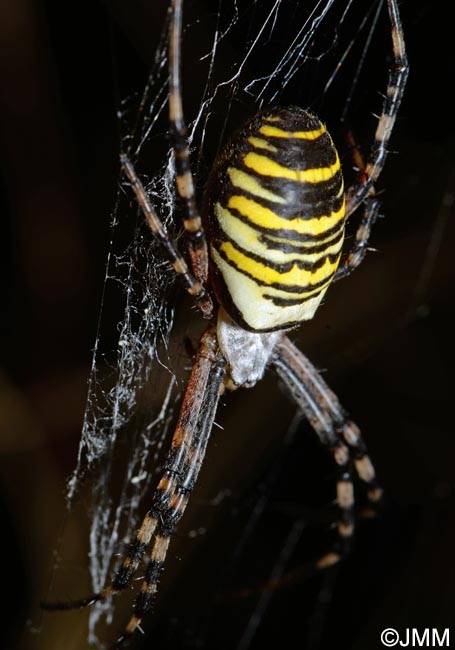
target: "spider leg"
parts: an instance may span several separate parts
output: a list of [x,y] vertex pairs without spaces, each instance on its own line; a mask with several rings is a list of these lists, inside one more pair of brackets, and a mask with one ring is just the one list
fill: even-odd
[[182,0],[172,0],[170,8],[169,51],[170,67],[169,124],[176,169],[176,189],[184,207],[183,225],[187,240],[191,271],[152,205],[131,161],[125,153],[121,153],[121,163],[123,171],[131,183],[138,202],[154,235],[159,239],[166,251],[176,273],[181,276],[188,292],[195,300],[204,317],[208,319],[212,318],[214,308],[212,299],[205,289],[208,276],[208,256],[207,243],[200,216],[196,206],[194,184],[190,166],[186,126],[183,113],[180,71],[180,51],[182,24]]
[[[134,607],[134,613],[115,647],[120,647],[135,631],[148,611],[152,608],[172,533],[183,515],[203,461],[216,410],[226,362],[219,354],[215,334],[209,329],[202,342],[183,402],[180,419],[174,436],[171,453],[166,464],[166,469],[147,516],[153,520],[153,529],[156,533],[144,579]],[[144,541],[140,540],[132,548],[116,578],[120,580],[123,588],[131,582],[130,564],[137,553],[138,547],[142,550]],[[114,582],[114,588],[120,585]]]
[[[372,184],[364,201],[362,217],[356,231],[354,241],[347,255],[341,263],[335,274],[333,280],[335,282],[348,276],[361,264],[368,250],[368,244],[372,228],[378,216],[380,207],[380,203],[375,193],[375,189]],[[347,142],[350,148],[354,163],[358,170],[358,176],[359,182],[364,182],[366,178],[366,166],[352,131],[348,131],[346,135]]]
[[349,217],[365,199],[382,171],[387,154],[387,148],[396,119],[406,83],[409,69],[400,16],[396,0],[387,0],[388,10],[391,26],[393,53],[393,61],[388,73],[387,91],[383,101],[382,112],[379,118],[375,133],[374,140],[365,168],[364,178],[350,187],[346,192],[347,201],[346,208],[346,216]]
[[357,426],[347,418],[345,412],[337,398],[311,363],[287,337],[283,336],[276,345],[272,362],[277,373],[283,380],[297,404],[307,418],[321,441],[329,450],[337,465],[338,471],[336,499],[340,514],[337,528],[339,549],[327,554],[318,561],[317,566],[323,568],[335,563],[348,552],[354,531],[354,496],[352,474],[352,462],[361,481],[366,483],[368,498],[373,505],[379,501],[382,492],[376,482],[374,469]]
[[363,214],[359,225],[356,232],[354,242],[349,252],[346,257],[341,263],[336,272],[333,281],[335,282],[348,276],[361,264],[368,250],[368,244],[372,228],[378,216],[380,207],[380,203],[374,194],[370,197],[368,195],[364,201]]
[[[158,530],[157,540],[168,537],[183,512],[190,491],[197,477],[202,460],[215,413],[219,389],[224,371],[225,360],[219,355],[215,331],[210,327],[202,336],[188,383],[170,449],[164,463],[165,471],[153,495],[151,507],[145,516],[134,541],[130,546],[123,562],[111,583],[101,592],[80,600],[66,602],[42,603],[42,608],[50,610],[65,610],[84,607],[103,600],[129,587],[154,534]],[[163,555],[163,541],[153,546],[152,559],[147,569],[147,573],[157,570],[158,557]],[[169,526],[172,519],[173,526]]]
[[170,7],[170,22],[169,45],[170,73],[169,117],[170,132],[174,154],[176,173],[176,189],[184,207],[184,213],[183,224],[188,244],[188,251],[194,275],[201,284],[206,285],[208,274],[208,252],[206,238],[202,225],[201,218],[196,205],[194,183],[190,165],[187,137],[187,129],[183,113],[181,79],[180,73],[181,65],[182,7],[182,0],[172,0]]
[[177,246],[170,236],[151,203],[148,197],[144,187],[135,170],[133,165],[126,154],[121,154],[121,164],[124,172],[131,184],[136,196],[139,205],[143,212],[149,227],[155,237],[160,241],[168,256],[176,273],[181,276],[187,291],[195,300],[198,306],[201,310],[204,316],[210,317],[213,310],[212,300],[208,295],[203,284],[199,281],[189,269],[185,260],[178,250]]
[[349,447],[353,456],[354,464],[359,479],[366,484],[368,498],[373,503],[378,503],[382,492],[376,481],[375,470],[369,457],[366,445],[356,424],[348,418],[345,411],[337,397],[311,362],[290,340],[287,336],[282,336],[274,350],[283,357],[297,375],[301,383],[305,385],[321,409],[330,416],[335,431]]

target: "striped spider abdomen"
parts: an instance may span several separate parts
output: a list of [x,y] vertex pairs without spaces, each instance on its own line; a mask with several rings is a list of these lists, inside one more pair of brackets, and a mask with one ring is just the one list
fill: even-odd
[[260,332],[288,329],[312,318],[337,269],[344,237],[345,205],[343,180],[339,157],[332,140],[325,127],[316,116],[301,108],[282,108],[256,115],[233,138],[216,161],[208,181],[204,205],[204,221],[210,243],[211,283],[219,301],[236,323],[249,331]]

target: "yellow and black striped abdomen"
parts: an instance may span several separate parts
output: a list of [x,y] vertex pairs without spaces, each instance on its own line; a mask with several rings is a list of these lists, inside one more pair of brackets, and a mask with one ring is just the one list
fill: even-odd
[[338,266],[344,236],[345,210],[343,181],[338,154],[328,133],[317,117],[302,109],[292,108],[257,115],[235,136],[216,162],[210,176],[205,198],[204,219],[209,234],[212,282],[220,303],[238,324],[251,331],[262,332],[291,328],[313,316]]

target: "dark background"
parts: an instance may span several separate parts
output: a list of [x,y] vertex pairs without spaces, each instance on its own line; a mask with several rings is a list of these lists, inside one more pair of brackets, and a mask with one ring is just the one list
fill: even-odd
[[[324,552],[330,538],[325,526],[333,497],[333,467],[305,425],[285,445],[282,438],[294,411],[269,376],[263,386],[231,396],[220,414],[225,434],[215,436],[193,505],[172,546],[154,624],[143,644],[174,648],[262,648],[267,643],[296,643],[303,648],[378,648],[382,628],[435,627],[441,630],[454,624],[455,585],[452,552],[455,541],[452,402],[453,196],[455,191],[453,114],[447,90],[453,86],[450,22],[441,3],[401,2],[411,73],[391,148],[400,154],[390,156],[380,182],[386,218],[377,225],[372,244],[378,249],[349,280],[335,287],[318,315],[296,338],[318,366],[364,432],[387,496],[381,519],[361,523],[353,555],[340,569],[272,592],[255,589],[245,598],[241,591],[267,581],[282,552],[289,551],[285,572]],[[109,235],[108,223],[117,192],[119,129],[115,113],[119,96],[142,87],[164,16],[165,4],[88,2],[66,3],[21,0],[0,9],[0,123],[2,203],[7,280],[3,293],[4,361],[0,394],[2,407],[0,477],[4,603],[1,648],[85,648],[85,612],[40,615],[37,602],[44,597],[78,597],[90,590],[86,568],[87,522],[84,513],[64,515],[65,480],[74,466],[103,282]],[[374,73],[386,66],[381,49],[363,81],[366,94],[386,88]],[[65,544],[61,586],[49,588],[54,571],[53,549]],[[113,638],[128,616],[128,597],[107,634]],[[211,12],[203,1],[186,5],[205,19]],[[359,122],[360,141],[368,142],[369,123]],[[209,505],[222,489],[231,493],[219,506]],[[204,527],[208,531],[192,541],[187,531]],[[360,101],[352,120],[357,124],[366,109]],[[184,98],[191,112],[191,87],[186,85]],[[191,61],[191,42],[185,52]]]

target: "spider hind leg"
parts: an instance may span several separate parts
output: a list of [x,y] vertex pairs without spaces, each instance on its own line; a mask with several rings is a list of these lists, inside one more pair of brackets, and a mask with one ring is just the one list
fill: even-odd
[[[115,647],[120,647],[136,630],[147,613],[153,606],[158,587],[158,583],[164,564],[171,536],[183,515],[203,462],[209,437],[211,432],[224,376],[226,362],[219,352],[215,331],[210,327],[202,338],[188,383],[171,447],[165,466],[165,471],[153,499],[153,504],[146,517],[151,517],[156,523],[150,557],[145,576],[134,605],[134,612]],[[128,574],[128,584],[132,582],[133,574],[129,571],[130,560],[128,555],[123,564],[123,568]],[[122,583],[122,588],[128,585]]]
[[336,492],[336,501],[338,509],[337,532],[337,539],[332,550],[316,562],[317,568],[325,568],[336,563],[349,553],[355,529],[353,470],[365,486],[369,505],[370,514],[375,511],[380,502],[382,491],[376,481],[375,471],[357,425],[348,419],[338,399],[311,363],[286,336],[282,336],[276,346],[272,360],[272,364],[298,406],[309,422],[323,445],[328,449],[336,464],[337,469]]
[[152,505],[146,514],[136,536],[112,581],[103,591],[83,599],[65,602],[43,603],[42,608],[50,610],[65,610],[86,607],[124,590],[130,586],[150,543],[152,547],[145,576],[135,603],[134,612],[123,633],[114,644],[113,648],[121,648],[139,626],[142,619],[153,605],[171,536],[184,513],[189,497],[197,479],[204,457],[215,415],[226,363],[219,351],[216,334],[213,328],[209,328],[202,336],[185,393],[176,427],[164,465],[164,473],[152,497]]

